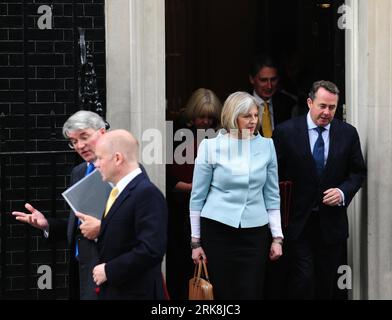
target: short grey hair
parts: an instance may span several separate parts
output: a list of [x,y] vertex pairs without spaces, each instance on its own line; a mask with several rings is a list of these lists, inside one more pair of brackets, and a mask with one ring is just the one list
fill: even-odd
[[91,111],[81,110],[72,115],[68,120],[64,123],[62,132],[64,137],[68,139],[68,134],[75,131],[82,130],[90,128],[96,130],[107,127],[103,118],[97,114]]
[[[260,112],[259,108],[255,99],[253,96],[246,92],[235,92],[228,97],[225,102],[222,110],[221,119],[221,124],[224,129],[229,132],[229,131],[234,129],[238,129],[238,124],[237,120],[239,116],[243,114],[247,114],[253,106],[256,106],[259,112]],[[259,116],[256,130],[258,131],[260,127],[260,118]]]

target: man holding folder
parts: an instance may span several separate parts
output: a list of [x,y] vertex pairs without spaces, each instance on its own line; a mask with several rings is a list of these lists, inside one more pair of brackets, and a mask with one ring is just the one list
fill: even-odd
[[[30,213],[16,212],[11,213],[16,216],[16,220],[27,223],[36,228],[43,230],[45,238],[50,242],[61,241],[67,239],[70,247],[69,276],[69,289],[70,299],[93,300],[98,299],[95,290],[95,285],[91,274],[97,260],[97,246],[95,241],[100,230],[101,220],[88,215],[71,212],[68,219],[55,219],[47,218],[39,211],[26,202],[25,207]],[[106,131],[106,127],[107,123],[97,114],[89,111],[79,111],[70,117],[63,126],[63,134],[65,138],[69,140],[69,147],[73,149],[83,158],[84,162],[73,168],[71,174],[70,185],[74,184],[92,172],[95,168],[93,163],[95,160],[95,145],[97,141]]]

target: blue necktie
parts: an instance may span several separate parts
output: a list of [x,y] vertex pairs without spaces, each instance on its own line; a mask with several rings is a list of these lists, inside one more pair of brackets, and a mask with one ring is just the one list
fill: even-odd
[[323,172],[325,160],[324,155],[325,150],[324,141],[322,136],[322,132],[326,129],[323,127],[318,127],[314,129],[318,132],[318,137],[315,143],[313,151],[313,157],[315,161],[316,166],[318,175],[321,176],[322,172]]
[[[93,163],[89,163],[87,167],[87,169],[85,175],[86,176],[90,174],[90,173],[94,171],[95,167]],[[78,258],[79,253],[78,248],[78,244],[76,240],[75,253],[75,257]],[[80,223],[80,222],[78,218],[77,219],[77,224],[79,227]]]
[[90,173],[94,171],[95,168],[94,163],[89,163],[88,167],[87,168],[85,176],[89,175]]

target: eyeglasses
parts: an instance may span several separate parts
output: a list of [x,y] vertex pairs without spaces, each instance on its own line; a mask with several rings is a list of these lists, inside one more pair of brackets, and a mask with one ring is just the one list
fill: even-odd
[[93,133],[84,132],[80,135],[79,139],[70,139],[68,144],[69,148],[74,149],[76,149],[77,146],[80,142],[85,145],[89,143],[97,132],[99,132],[99,130],[98,130]]

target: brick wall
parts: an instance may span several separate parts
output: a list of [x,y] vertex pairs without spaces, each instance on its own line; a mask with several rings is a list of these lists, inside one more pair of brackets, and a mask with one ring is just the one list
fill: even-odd
[[[91,41],[100,98],[105,111],[105,57],[104,0],[9,0],[0,2],[0,120],[1,184],[0,188],[1,206],[1,299],[54,299],[62,299],[67,297],[67,252],[65,242],[51,248],[42,240],[41,233],[36,230],[16,222],[9,214],[12,210],[23,210],[23,202],[29,201],[47,215],[67,218],[68,211],[61,196],[68,183],[70,169],[78,160],[73,153],[60,152],[67,149],[67,144],[61,136],[61,127],[68,116],[78,110],[77,83],[78,59],[77,42],[78,36],[77,27],[86,28],[86,40]],[[55,290],[37,290],[37,268],[41,265],[48,265],[52,267]],[[41,5],[51,5],[53,17],[51,30],[39,30],[37,23],[39,18],[38,9]]]

